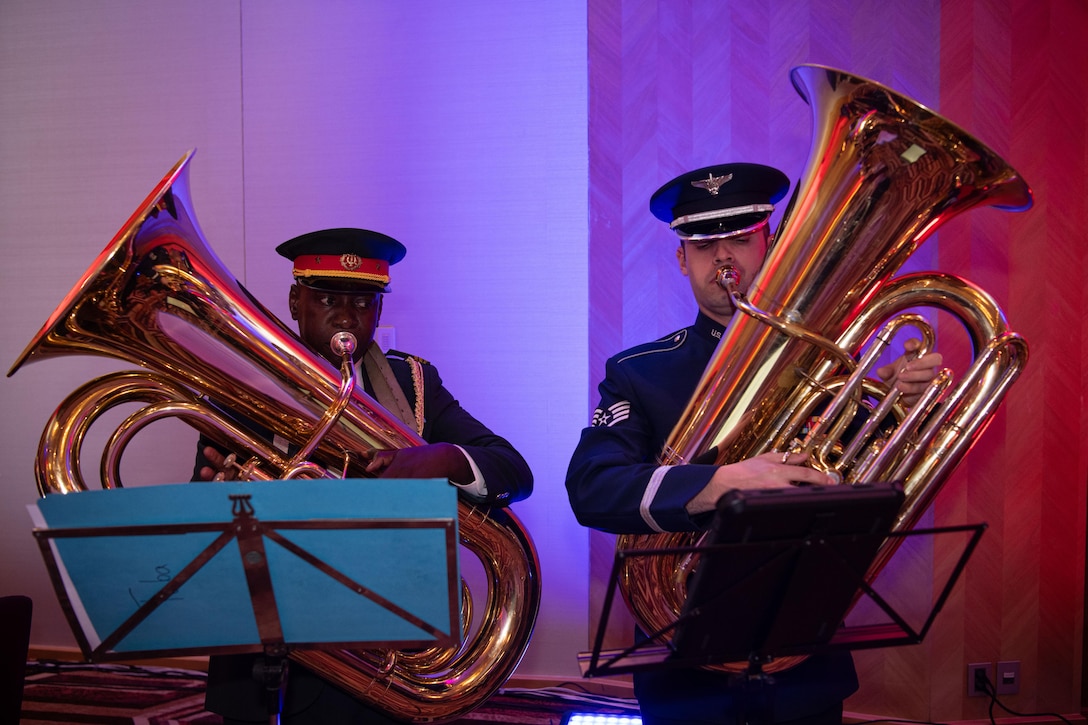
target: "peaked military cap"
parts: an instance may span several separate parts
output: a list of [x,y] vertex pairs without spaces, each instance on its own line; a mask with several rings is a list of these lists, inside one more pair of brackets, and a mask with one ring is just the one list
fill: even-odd
[[789,188],[789,178],[777,169],[763,165],[747,163],[732,163],[705,167],[682,175],[665,184],[651,196],[650,208],[655,217],[664,221],[681,237],[720,236],[731,236],[749,233],[768,221],[776,203],[785,196]]
[[405,257],[406,249],[400,242],[384,234],[364,229],[337,228],[317,231],[298,236],[279,245],[275,251],[294,262],[293,275],[298,283],[316,289],[332,291],[354,291],[359,290],[387,292],[390,279],[389,267]]

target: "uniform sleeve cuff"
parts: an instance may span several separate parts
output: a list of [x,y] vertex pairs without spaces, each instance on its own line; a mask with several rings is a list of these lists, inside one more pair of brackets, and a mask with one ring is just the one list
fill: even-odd
[[473,477],[472,481],[464,484],[451,482],[454,485],[471,496],[482,499],[486,498],[487,494],[487,489],[485,480],[480,470],[471,456],[460,446],[455,445],[462,453],[468,461]]
[[717,467],[712,465],[687,464],[672,466],[662,466],[655,471],[647,488],[640,509],[644,521],[655,531],[673,532],[698,530],[700,523],[686,512],[686,504],[709,483]]

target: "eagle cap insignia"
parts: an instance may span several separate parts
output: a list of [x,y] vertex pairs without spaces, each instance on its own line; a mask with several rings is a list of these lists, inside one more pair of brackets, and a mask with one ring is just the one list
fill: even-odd
[[727,183],[733,178],[733,174],[727,174],[716,178],[711,172],[706,180],[695,180],[690,182],[693,187],[706,189],[712,196],[717,196],[720,187]]
[[359,255],[348,253],[340,255],[340,264],[343,269],[347,271],[354,271],[360,267],[362,263],[362,259]]

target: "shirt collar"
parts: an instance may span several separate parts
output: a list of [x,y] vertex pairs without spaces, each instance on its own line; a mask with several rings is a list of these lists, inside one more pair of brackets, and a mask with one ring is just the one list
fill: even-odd
[[720,339],[725,328],[724,326],[713,320],[701,312],[699,312],[694,325],[694,331],[701,337],[711,340],[716,344]]

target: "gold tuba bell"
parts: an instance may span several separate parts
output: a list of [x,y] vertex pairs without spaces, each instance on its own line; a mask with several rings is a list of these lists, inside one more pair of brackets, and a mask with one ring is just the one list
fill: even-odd
[[[1003,312],[988,294],[965,280],[939,272],[892,276],[931,233],[953,216],[982,204],[1019,212],[1032,206],[1031,190],[1014,169],[978,140],[923,106],[875,82],[826,67],[807,65],[792,69],[792,85],[811,107],[814,131],[809,160],[760,272],[753,280],[746,300],[722,280],[738,308],[658,458],[665,465],[699,462],[732,463],[769,451],[805,451],[813,467],[837,474],[843,482],[901,481],[906,499],[892,529],[898,533],[912,528],[990,419],[1027,361],[1027,343],[1008,328]],[[921,332],[926,353],[935,337],[925,318],[907,311],[916,307],[935,307],[961,320],[975,351],[972,365],[957,384],[944,369],[910,412],[880,381],[867,377],[897,330],[909,326]],[[637,622],[647,633],[662,631],[679,616],[695,558],[680,554],[669,557],[626,557],[618,585]],[[627,551],[690,547],[700,542],[700,534],[668,533],[620,536],[616,548]],[[890,537],[882,546],[864,581],[872,584],[902,537]],[[863,404],[869,411],[867,424],[849,441],[842,435]],[[805,658],[785,657],[765,663],[765,672],[782,671]],[[877,432],[875,423],[890,417],[897,422],[892,433]],[[713,666],[728,671],[745,671],[747,661]]]
[[[161,181],[103,251],[9,370],[9,377],[24,363],[49,356],[83,353],[116,357],[145,369],[108,374],[82,385],[60,404],[43,433],[34,470],[40,495],[65,494],[87,490],[79,460],[84,437],[94,420],[123,402],[143,405],[123,421],[107,442],[99,465],[102,488],[120,487],[120,458],[135,433],[153,421],[168,417],[180,418],[229,449],[246,454],[250,479],[329,476],[330,469],[344,470],[347,476],[367,476],[350,452],[368,448],[390,449],[421,445],[424,440],[357,386],[341,415],[303,464],[288,460],[259,435],[219,412],[222,405],[304,447],[339,394],[340,375],[245,290],[210,249],[191,210],[188,182],[189,151]],[[289,655],[374,708],[408,722],[440,722],[455,719],[483,704],[512,675],[528,644],[541,601],[539,565],[533,543],[519,520],[508,510],[478,508],[462,499],[457,506],[461,546],[478,558],[487,590],[482,611],[473,616],[471,588],[462,581],[462,626],[466,634],[459,647],[406,651],[297,650]]]

